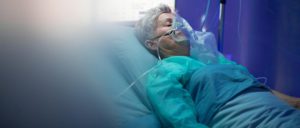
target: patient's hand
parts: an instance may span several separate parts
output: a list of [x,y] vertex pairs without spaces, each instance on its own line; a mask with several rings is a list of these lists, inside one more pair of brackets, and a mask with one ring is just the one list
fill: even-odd
[[299,109],[300,111],[300,99],[299,97],[296,101],[295,108]]
[[272,90],[272,93],[276,96],[292,106],[300,110],[300,98],[289,96],[274,90]]
[[297,109],[299,109],[300,111],[300,98],[295,98],[294,100],[290,100],[289,104],[296,108]]
[[298,98],[292,97],[292,99],[288,99],[284,101],[288,102],[288,104],[289,104],[297,109],[299,109],[300,111],[300,98]]

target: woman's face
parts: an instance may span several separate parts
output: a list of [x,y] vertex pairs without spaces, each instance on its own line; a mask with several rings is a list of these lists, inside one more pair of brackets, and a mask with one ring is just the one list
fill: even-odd
[[[157,44],[154,45],[157,46],[158,46],[162,58],[164,58],[172,56],[189,56],[189,44],[187,41],[178,43],[180,42],[173,40],[171,36],[170,35],[160,36],[165,34],[168,32],[172,29],[172,24],[174,16],[174,14],[172,13],[162,13],[157,19],[156,23],[155,36],[155,37],[162,36],[159,38],[152,42]],[[177,31],[176,33],[175,31],[175,35],[179,37],[185,38],[185,37],[181,32]]]

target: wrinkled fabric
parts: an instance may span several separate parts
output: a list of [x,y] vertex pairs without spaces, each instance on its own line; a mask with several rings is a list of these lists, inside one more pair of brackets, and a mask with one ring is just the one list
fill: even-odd
[[[248,73],[248,71],[242,66],[228,60],[221,55],[218,60],[219,64],[209,65],[189,57],[181,56],[175,56],[164,59],[156,69],[148,75],[148,82],[146,86],[147,93],[155,112],[162,123],[164,127],[185,128],[194,128],[207,127],[203,125],[205,119],[209,119],[211,114],[217,110],[219,106],[241,91],[252,86],[259,86],[254,77]],[[219,105],[216,105],[213,101],[217,101]],[[213,102],[202,102],[203,101],[211,101]],[[196,105],[194,102],[195,99]]]
[[207,127],[197,122],[196,116],[196,112],[195,110],[193,101],[188,91],[181,86],[188,82],[189,77],[190,73],[187,72],[192,71],[188,69],[196,69],[205,65],[188,57],[171,57],[166,59],[162,60],[161,64],[152,72],[148,75],[148,82],[146,88],[147,94],[154,109],[155,113],[161,121],[163,127],[178,128],[205,128]]
[[218,111],[213,117],[208,125],[209,127],[216,128],[229,128],[227,127],[236,128],[295,128],[300,126],[300,111],[292,107],[278,98],[269,91],[262,88],[252,88],[246,90],[231,100],[221,107]]
[[215,113],[219,111],[220,107],[223,105],[235,96],[241,92],[251,87],[262,87],[268,89],[260,83],[250,74],[246,68],[240,65],[234,64],[218,64],[216,65],[208,65],[204,68],[200,68],[195,71],[191,77],[189,84],[186,85],[186,88],[190,93],[192,97],[195,102],[197,114],[199,115],[198,121],[204,124],[208,124]]

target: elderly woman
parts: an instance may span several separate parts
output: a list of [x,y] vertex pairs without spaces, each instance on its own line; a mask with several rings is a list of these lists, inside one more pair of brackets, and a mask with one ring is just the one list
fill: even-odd
[[[148,82],[146,86],[148,96],[153,106],[155,112],[164,127],[185,128],[218,127],[291,127],[300,126],[300,112],[287,104],[294,105],[296,108],[299,103],[299,99],[290,97],[271,90],[264,85],[260,83],[250,74],[246,68],[226,59],[220,54],[214,57],[215,64],[204,62],[203,60],[191,57],[191,40],[186,37],[187,35],[179,30],[174,30],[173,26],[173,22],[175,15],[167,5],[161,5],[149,10],[142,19],[140,19],[136,25],[136,35],[140,42],[146,47],[148,51],[162,60],[157,64],[155,69],[148,75]],[[180,37],[185,39],[179,41],[174,39],[174,36]],[[285,100],[288,104],[279,99],[277,97]]]

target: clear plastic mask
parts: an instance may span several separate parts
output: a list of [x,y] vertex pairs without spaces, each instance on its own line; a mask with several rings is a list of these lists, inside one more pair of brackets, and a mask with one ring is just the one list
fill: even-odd
[[188,42],[190,46],[190,57],[191,57],[200,61],[207,64],[212,64],[217,63],[218,59],[218,57],[217,59],[219,53],[217,49],[216,41],[213,34],[212,33],[195,31],[187,21],[183,18],[178,15],[175,15],[174,20],[173,18],[172,29],[166,34],[169,34],[176,43],[180,44],[184,42]]

